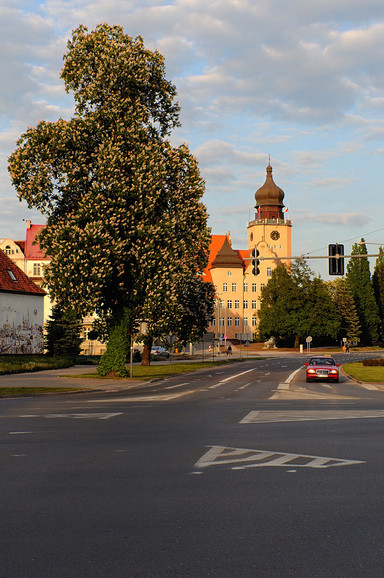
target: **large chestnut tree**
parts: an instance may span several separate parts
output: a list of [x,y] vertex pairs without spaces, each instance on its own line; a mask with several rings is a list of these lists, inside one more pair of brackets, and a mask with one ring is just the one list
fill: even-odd
[[206,209],[201,200],[205,189],[197,162],[185,145],[174,147],[168,142],[172,130],[180,124],[175,86],[165,78],[164,57],[157,51],[147,50],[140,36],[134,39],[126,34],[121,27],[102,24],[90,32],[84,25],[77,28],[69,41],[61,74],[66,90],[74,95],[75,109],[73,118],[51,122],[42,121],[22,134],[8,163],[11,178],[20,198],[46,215],[47,223],[39,238],[39,243],[51,260],[44,274],[50,294],[64,308],[68,307],[82,314],[94,311],[109,322],[110,341],[113,351],[108,348],[100,367],[102,373],[125,374],[125,359],[131,336],[139,321],[147,321],[147,346],[153,336],[168,332],[171,319],[172,331],[185,319],[185,308],[180,307],[180,291],[187,286],[191,292],[195,286],[205,314],[191,324],[195,338],[204,332],[213,308],[213,288],[203,289],[201,274],[207,263],[209,240]]

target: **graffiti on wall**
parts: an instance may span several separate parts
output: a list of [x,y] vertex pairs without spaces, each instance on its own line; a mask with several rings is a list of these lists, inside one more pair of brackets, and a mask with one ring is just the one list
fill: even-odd
[[[13,319],[12,321],[8,319],[5,322],[3,316],[3,323],[0,327],[0,354],[30,354],[43,353],[43,329],[42,325],[32,320],[29,312],[21,316],[21,320]],[[37,315],[36,308],[33,316]],[[6,311],[10,312],[9,306]]]

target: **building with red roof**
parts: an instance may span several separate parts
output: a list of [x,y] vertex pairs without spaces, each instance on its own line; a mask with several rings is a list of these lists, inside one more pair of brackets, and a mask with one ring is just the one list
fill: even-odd
[[32,281],[4,252],[0,250],[0,354],[30,354],[43,353],[44,298],[47,293]]
[[227,340],[252,341],[257,325],[257,312],[261,307],[262,292],[269,280],[275,267],[284,263],[289,263],[291,255],[291,221],[286,219],[286,210],[283,203],[284,191],[274,183],[272,176],[272,168],[269,164],[266,170],[266,181],[255,193],[256,211],[254,220],[248,223],[248,249],[233,249],[230,234],[225,235],[212,235],[208,265],[204,273],[204,279],[213,283],[216,289],[216,309],[208,331],[214,333],[220,342],[226,344]]
[[[40,287],[44,287],[44,267],[49,264],[50,259],[41,248],[38,241],[38,236],[45,226],[39,224],[35,225],[30,222],[32,221],[26,220],[26,241],[13,241],[9,239],[0,240],[0,248],[29,278],[34,284]],[[91,315],[87,315],[83,320],[83,334],[84,340],[82,344],[82,352],[86,354],[100,355],[106,350],[106,345],[96,340],[91,340],[87,338],[92,328],[95,318]],[[53,303],[48,293],[43,290],[44,298],[44,320],[43,327],[51,315]]]

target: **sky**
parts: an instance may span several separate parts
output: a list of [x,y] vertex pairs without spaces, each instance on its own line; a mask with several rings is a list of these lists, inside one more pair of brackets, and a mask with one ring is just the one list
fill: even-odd
[[[45,217],[18,200],[8,174],[7,159],[21,134],[41,120],[53,121],[73,115],[73,96],[65,93],[60,73],[67,44],[73,30],[83,23],[91,31],[99,24],[121,25],[131,37],[142,36],[146,47],[159,50],[165,57],[167,78],[175,84],[181,111],[181,125],[171,137],[174,145],[186,142],[197,159],[207,186],[204,198],[213,235],[230,232],[234,249],[247,248],[247,223],[254,218],[255,191],[264,184],[269,157],[276,184],[284,190],[288,217],[292,221],[293,255],[326,256],[329,243],[343,243],[347,255],[354,243],[365,237],[369,253],[377,253],[378,245],[384,242],[384,3],[379,0],[240,0],[0,0],[0,215],[0,238],[25,239],[26,219],[35,224],[45,223]],[[308,260],[311,268],[326,280],[328,266],[325,259]]]

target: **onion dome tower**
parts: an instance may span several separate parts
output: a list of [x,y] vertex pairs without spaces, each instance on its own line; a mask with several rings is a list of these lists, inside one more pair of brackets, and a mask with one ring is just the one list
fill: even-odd
[[[248,223],[248,248],[252,249],[256,248],[267,256],[268,251],[273,251],[273,257],[290,257],[291,253],[291,234],[292,224],[290,220],[286,218],[286,210],[283,202],[285,195],[284,191],[274,182],[272,175],[272,168],[269,161],[266,171],[266,179],[264,183],[255,193],[256,207],[256,212],[254,220]],[[273,268],[277,262],[271,261],[268,266]]]
[[264,184],[255,193],[256,206],[255,207],[257,211],[255,218],[256,220],[283,219],[283,206],[284,208],[283,200],[285,195],[283,190],[275,184],[272,175],[272,168],[269,163],[266,170],[266,179]]

